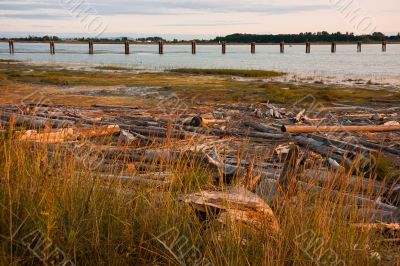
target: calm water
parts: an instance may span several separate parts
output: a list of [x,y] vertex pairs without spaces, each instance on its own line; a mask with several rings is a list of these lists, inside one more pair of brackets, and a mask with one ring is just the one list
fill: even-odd
[[356,52],[356,45],[338,45],[336,54],[330,54],[330,45],[312,45],[310,54],[305,54],[305,45],[286,45],[284,54],[279,54],[279,45],[258,45],[254,56],[250,52],[250,45],[227,45],[227,54],[222,55],[220,45],[197,45],[197,55],[191,55],[191,45],[164,45],[164,55],[158,55],[158,45],[130,45],[132,55],[123,55],[124,45],[117,44],[94,44],[95,55],[87,55],[88,44],[56,44],[56,55],[49,55],[49,44],[15,43],[15,55],[8,55],[8,43],[0,43],[0,58],[7,59],[25,60],[37,63],[100,65],[113,65],[158,70],[181,67],[206,68],[231,68],[277,70],[302,75],[307,75],[317,77],[360,78],[364,79],[400,81],[400,44],[388,44],[386,53],[381,53],[381,45],[363,45],[361,54]]

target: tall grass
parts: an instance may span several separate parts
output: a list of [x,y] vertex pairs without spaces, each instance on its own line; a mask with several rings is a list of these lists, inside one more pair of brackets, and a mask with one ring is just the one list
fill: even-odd
[[[369,265],[378,262],[371,252],[393,252],[391,248],[380,243],[382,236],[350,227],[348,223],[360,221],[356,214],[357,207],[349,205],[342,198],[329,199],[329,193],[314,195],[305,191],[295,191],[291,194],[279,194],[272,206],[281,228],[281,235],[273,236],[268,231],[233,223],[223,226],[212,219],[204,221],[191,207],[180,202],[179,197],[183,194],[204,189],[216,189],[211,172],[200,162],[191,162],[184,156],[173,162],[165,159],[163,168],[172,173],[170,186],[164,189],[124,182],[118,179],[103,179],[98,170],[89,170],[74,153],[62,147],[18,142],[11,136],[3,135],[0,144],[0,265],[37,265],[41,263],[40,258],[46,257],[53,249],[40,249],[37,255],[22,244],[24,237],[37,230],[47,237],[76,265],[182,265],[182,261],[187,265],[193,265],[196,259],[200,266],[209,263],[216,265],[305,265],[337,262],[333,265]],[[163,147],[173,150],[180,144],[170,139]],[[130,171],[133,176],[138,174],[139,162]],[[113,171],[117,176],[122,173],[117,166]],[[126,165],[136,164],[127,159]],[[345,209],[349,209],[347,218],[344,214]],[[194,259],[190,260],[190,254],[196,254]]]

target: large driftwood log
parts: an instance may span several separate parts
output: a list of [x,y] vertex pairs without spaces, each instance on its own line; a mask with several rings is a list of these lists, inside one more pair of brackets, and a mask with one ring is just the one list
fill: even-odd
[[[330,188],[321,187],[304,182],[300,181],[296,181],[296,189],[302,190],[306,190],[310,195],[330,197],[333,200],[341,199],[350,204],[356,204],[359,206],[374,208],[391,212],[394,212],[399,210],[397,207],[377,201],[362,197],[363,196],[353,195],[348,193],[344,193]],[[261,179],[260,185],[257,189],[257,193],[265,199],[269,203],[271,203],[275,197],[278,190],[279,184],[278,180],[272,179]]]
[[267,141],[283,141],[287,139],[287,136],[284,134],[279,134],[260,132],[252,132],[245,130],[223,130],[212,128],[199,128],[195,127],[185,126],[183,129],[190,132],[206,135],[223,136],[240,136],[254,138],[258,138],[263,139]]
[[36,142],[45,143],[60,143],[73,139],[74,133],[72,128],[68,128],[70,129],[64,129],[53,132],[38,133],[36,130],[29,130],[27,131],[22,135],[18,137],[19,140],[24,141]]
[[333,147],[330,147],[323,145],[323,142],[320,142],[313,139],[302,136],[296,136],[295,139],[297,143],[305,148],[307,148],[322,155],[327,158],[331,158],[340,163],[344,160],[346,161],[349,166],[351,164],[347,159],[340,155],[334,152],[337,150]]
[[187,119],[183,121],[183,125],[189,125],[193,127],[203,127],[208,125],[225,123],[229,122],[227,120],[217,119],[207,119],[201,116],[195,116],[195,117]]
[[330,132],[383,132],[396,131],[400,131],[400,125],[396,126],[397,125],[391,126],[380,125],[362,126],[301,126],[287,125],[283,125],[281,131],[289,133],[307,133]]
[[356,217],[358,222],[371,223],[382,223],[380,222],[389,223],[396,223],[398,222],[392,212],[385,210],[380,210],[368,208],[360,208],[352,206],[346,206],[342,209],[341,213],[342,211],[343,218],[347,219],[351,217]]
[[267,133],[274,132],[278,131],[279,130],[274,127],[270,126],[263,125],[265,124],[258,123],[251,121],[244,121],[243,124],[244,126],[249,127],[261,132]]
[[364,140],[360,139],[361,140],[358,140],[360,144],[366,147],[374,149],[379,151],[383,151],[397,155],[400,155],[400,150],[384,146],[383,146],[379,144]]
[[[295,185],[297,189],[306,190],[315,195],[325,195],[330,196],[334,199],[341,198],[351,203],[356,203],[360,206],[371,206],[382,210],[395,211],[399,209],[394,206],[375,201],[367,198],[338,191],[309,184],[305,182],[300,181],[296,181]],[[263,171],[257,171],[253,174],[255,177],[256,185],[261,184],[257,190],[270,204],[275,197],[277,192],[280,185],[278,181],[275,179],[276,171],[271,172],[271,173]],[[249,175],[249,171],[242,167],[238,167],[231,165],[226,165],[221,163],[207,155],[205,155],[212,166],[216,167],[226,175],[233,177],[234,176],[242,176]]]
[[22,141],[27,141],[45,143],[61,143],[66,141],[96,137],[109,136],[119,133],[121,129],[116,124],[112,126],[99,126],[87,128],[70,128],[47,132],[38,132],[34,130],[29,130],[17,138]]
[[367,231],[373,230],[382,231],[386,230],[393,231],[400,231],[400,224],[398,223],[391,224],[379,223],[373,223],[365,224],[359,223],[357,224],[351,224],[351,226],[363,230],[369,230]]
[[[349,142],[346,142],[318,135],[312,134],[308,134],[307,137],[311,138],[317,141],[323,142],[325,144],[329,146],[334,145],[339,148],[342,149],[355,153],[364,154],[368,154],[372,152],[373,152],[373,150],[366,148],[363,147],[359,145],[353,144]],[[359,140],[357,139],[353,141],[357,142]]]
[[76,123],[74,121],[70,119],[69,120],[65,119],[58,119],[42,117],[36,116],[22,115],[14,113],[4,113],[0,115],[1,119],[1,120],[8,121],[12,121],[13,124],[17,126],[25,126],[30,129],[53,128],[64,128],[72,126]]
[[170,186],[170,182],[165,180],[159,180],[142,177],[130,176],[119,176],[107,174],[100,174],[99,178],[100,177],[107,180],[114,181],[118,181],[125,184],[130,185],[128,184],[137,185],[145,185],[150,186],[154,188],[167,188]]
[[258,196],[242,188],[232,188],[225,192],[219,191],[203,191],[183,196],[181,200],[190,205],[197,211],[207,214],[212,213],[219,214],[217,220],[224,224],[236,223],[237,222],[259,229],[266,229],[274,234],[278,234],[280,231],[279,224],[271,208]]
[[385,185],[385,184],[378,181],[360,177],[352,176],[347,175],[349,174],[331,172],[324,170],[317,170],[309,169],[300,174],[304,181],[308,183],[314,183],[318,185],[326,187],[341,188],[347,188],[356,192],[360,191],[369,195],[380,196],[389,190]]
[[[121,129],[127,130],[133,133],[137,133],[148,137],[156,137],[165,138],[169,137],[183,139],[191,135],[187,132],[183,132],[178,130],[174,130],[168,131],[166,128],[149,126],[143,127],[145,126],[139,126],[124,124],[118,124]],[[108,122],[101,122],[97,124],[104,125],[112,125],[112,123]]]
[[28,116],[24,116],[12,114],[8,115],[3,116],[2,114],[1,118],[2,120],[9,121],[9,123],[18,126],[25,126],[30,129],[50,128],[52,127],[51,122],[45,119],[39,119],[32,117]]

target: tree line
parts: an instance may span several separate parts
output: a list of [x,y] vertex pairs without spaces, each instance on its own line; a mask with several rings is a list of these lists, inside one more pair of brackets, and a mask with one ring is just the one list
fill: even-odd
[[[379,31],[368,35],[357,35],[348,32],[344,33],[339,32],[335,33],[329,33],[325,31],[313,33],[309,32],[294,34],[266,34],[262,35],[258,34],[243,34],[239,33],[228,35],[224,37],[216,37],[215,39],[205,40],[195,40],[196,42],[203,43],[221,42],[244,43],[256,42],[261,43],[277,43],[281,42],[292,43],[317,42],[356,42],[361,41],[366,43],[370,42],[391,41],[400,42],[400,33],[392,36],[387,36]],[[97,42],[123,42],[127,41],[146,42],[151,42],[166,41],[163,37],[158,37],[132,38],[127,37],[111,38],[73,38],[63,39],[56,36],[31,36],[12,39],[16,41],[69,41],[86,42],[90,40]],[[188,41],[174,39],[173,43],[182,42],[186,42]],[[8,38],[0,38],[0,40],[8,40]]]
[[248,43],[252,42],[265,43],[277,43],[281,42],[292,43],[315,42],[356,42],[360,41],[365,42],[392,41],[400,41],[400,32],[396,35],[392,36],[387,36],[380,32],[375,32],[371,34],[367,35],[354,35],[354,33],[343,33],[339,32],[335,33],[329,33],[325,31],[321,32],[313,33],[309,32],[297,34],[279,34],[275,35],[271,34],[262,35],[254,34],[242,34],[238,33],[230,35],[223,37],[218,37],[213,40],[219,42],[225,41],[226,42]]
[[[123,42],[127,41],[148,42],[153,42],[164,41],[166,40],[161,37],[157,37],[135,38],[122,37],[112,38],[89,38],[85,37],[73,38],[65,38],[63,39],[56,36],[49,36],[45,35],[47,36],[29,36],[27,37],[11,38],[15,41],[24,41],[28,42],[30,41],[34,42],[57,41],[70,41],[83,42],[87,42],[91,40],[95,42]],[[0,40],[6,41],[10,38],[3,38],[0,38]]]
[[[62,39],[56,36],[46,36],[48,35],[42,36],[34,36],[28,35],[30,36],[26,37],[12,38],[13,40],[18,41],[39,41],[37,42],[44,41],[59,41]],[[0,38],[0,40],[8,40],[8,38]]]

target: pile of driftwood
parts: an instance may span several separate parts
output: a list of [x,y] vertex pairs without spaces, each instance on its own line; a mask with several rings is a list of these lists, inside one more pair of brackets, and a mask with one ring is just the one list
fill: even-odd
[[[62,106],[50,106],[30,104],[22,106],[14,105],[0,105],[0,124],[4,132],[13,131],[17,140],[48,144],[50,148],[54,145],[94,150],[101,155],[101,177],[105,179],[116,179],[126,182],[160,188],[168,188],[172,174],[166,170],[165,163],[177,161],[183,158],[205,164],[214,174],[216,178],[221,178],[230,188],[226,191],[202,191],[189,195],[182,195],[182,201],[193,206],[197,211],[207,213],[211,209],[218,210],[218,220],[222,222],[228,218],[255,226],[260,226],[260,220],[268,220],[272,231],[278,234],[279,226],[268,204],[272,204],[277,195],[295,190],[305,190],[314,195],[328,195],[334,200],[340,198],[350,206],[357,204],[361,211],[368,208],[371,219],[365,224],[355,226],[398,228],[392,224],[400,224],[400,178],[392,177],[389,182],[377,174],[381,155],[390,160],[394,169],[399,169],[400,143],[400,107],[381,107],[369,108],[341,106],[308,110],[289,110],[268,104],[250,105],[203,105],[177,110],[163,106],[145,109],[119,106],[94,106],[86,108],[78,108]],[[134,176],[130,175],[128,161],[139,162]],[[167,145],[170,139],[176,140],[179,146],[172,148]],[[118,177],[111,169],[120,168]],[[84,140],[85,146],[79,146]]]

